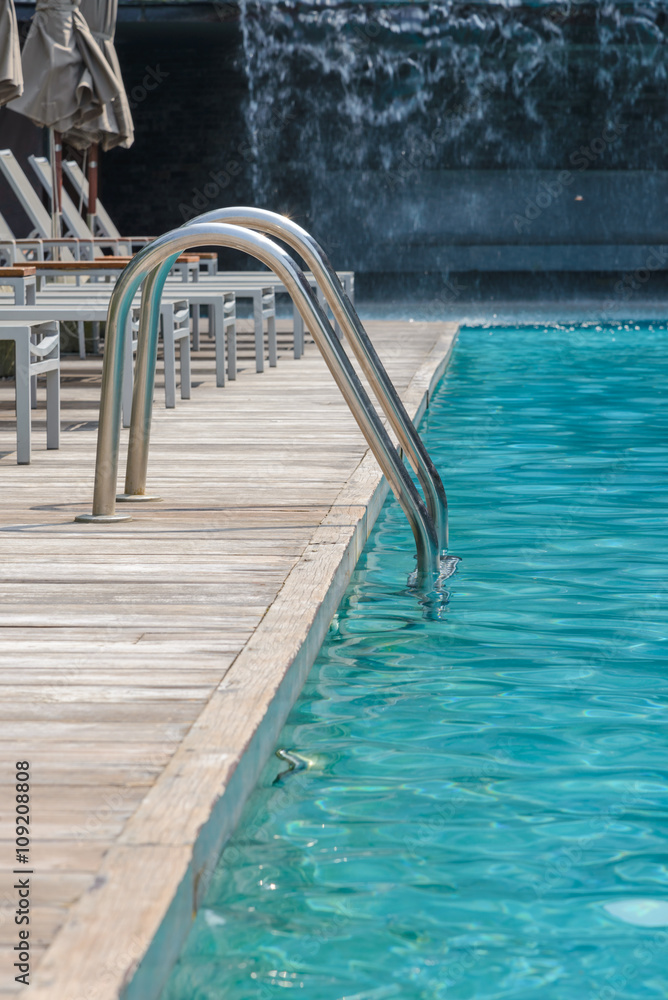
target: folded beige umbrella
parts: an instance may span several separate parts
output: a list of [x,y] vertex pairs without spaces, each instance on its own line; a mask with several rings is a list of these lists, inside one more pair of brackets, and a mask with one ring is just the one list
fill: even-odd
[[87,223],[95,233],[98,183],[98,163],[99,147],[106,151],[117,146],[128,149],[134,142],[133,122],[114,43],[118,4],[118,0],[81,0],[80,10],[114,73],[119,85],[118,91],[111,102],[105,105],[100,115],[70,130],[64,138],[74,147],[87,150],[88,204]]
[[0,0],[0,106],[22,94],[23,88],[23,80],[17,21],[13,0]]
[[37,0],[36,8],[22,54],[24,94],[12,102],[12,109],[30,118],[35,124],[52,128],[62,133],[100,115],[105,104],[112,101],[119,85],[114,74],[79,9],[79,0]]
[[93,143],[98,143],[105,151],[118,146],[129,148],[134,140],[133,122],[118,60],[114,44],[118,0],[81,0],[80,9],[93,36],[97,42],[115,76],[118,88],[111,100],[105,104],[100,115],[81,124],[70,130],[65,137],[66,141],[77,148],[86,149]]
[[62,185],[60,166],[60,134],[66,132],[100,116],[107,105],[112,103],[121,86],[79,10],[80,0],[37,0],[36,9],[22,53],[24,94],[10,103],[11,109],[26,116],[39,126],[46,126],[51,130],[52,162],[54,173],[54,235],[60,235],[60,193]]

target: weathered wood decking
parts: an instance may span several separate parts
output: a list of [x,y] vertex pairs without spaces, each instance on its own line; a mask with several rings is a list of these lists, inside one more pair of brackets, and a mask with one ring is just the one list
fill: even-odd
[[[278,367],[258,376],[246,362],[236,382],[216,390],[212,350],[204,337],[204,350],[193,358],[193,398],[166,412],[156,392],[149,485],[164,501],[135,506],[133,522],[104,526],[74,524],[73,515],[90,509],[100,368],[98,359],[63,362],[63,431],[60,451],[45,451],[42,409],[34,423],[32,465],[16,466],[12,384],[0,382],[0,805],[3,884],[0,896],[0,997],[21,991],[32,1000],[111,1000],[121,994],[150,1000],[206,883],[207,872],[266,756],[312,661],[384,495],[376,465],[314,345],[299,362],[282,352]],[[456,330],[450,324],[371,324],[367,327],[412,413],[417,412],[443,366]],[[12,816],[14,761],[31,762],[31,987],[14,983],[16,890],[12,889],[15,851]]]

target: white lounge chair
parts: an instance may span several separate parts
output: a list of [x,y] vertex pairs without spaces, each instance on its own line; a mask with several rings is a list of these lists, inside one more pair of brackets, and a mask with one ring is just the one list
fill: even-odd
[[[277,350],[275,328],[275,301],[272,292],[287,292],[283,284],[272,272],[220,272],[217,268],[217,254],[206,254],[206,263],[200,266],[207,277],[221,279],[225,287],[235,291],[237,299],[249,297],[253,304],[256,362],[256,371],[264,371],[263,326],[267,322],[268,355],[270,367],[276,364]],[[89,194],[88,182],[76,161],[68,160],[63,162],[63,171],[87,207]],[[120,233],[98,197],[96,204],[96,216],[101,233],[109,237],[120,238]],[[293,310],[294,357],[301,357],[304,345],[304,325],[298,310]],[[339,276],[350,299],[354,304],[354,271],[339,272]],[[325,307],[324,295],[318,290],[312,275],[308,274],[311,284],[318,292],[320,304]],[[199,349],[197,324],[195,324],[193,345],[195,350]]]
[[[50,298],[39,296],[35,305],[17,305],[0,300],[0,322],[12,324],[39,324],[49,322],[105,322],[107,318],[108,300],[102,297],[95,299],[89,296],[85,299],[79,294],[69,297],[60,294]],[[190,395],[190,336],[187,300],[164,299],[161,305],[161,318],[165,363],[165,407],[174,407],[176,397],[175,352],[176,342],[180,343],[181,398],[187,399]],[[138,326],[139,308],[137,303],[128,319],[122,403],[124,426],[129,426],[131,409],[133,382],[133,357],[137,347],[136,332]]]
[[[36,191],[10,149],[0,150],[0,171],[4,176],[31,223],[32,229],[29,238],[57,244],[62,242],[52,237],[50,216]],[[66,226],[69,230],[64,259],[78,259],[79,255],[70,254],[71,241],[75,240],[87,247],[93,247],[93,256],[101,256],[106,249],[116,253],[118,241],[106,238],[97,239],[80,218],[72,201],[67,193],[63,191],[63,208],[67,203],[67,215]],[[41,163],[35,169],[42,185],[49,193],[51,188],[50,167],[48,168],[49,176],[48,183],[43,179]],[[43,161],[48,164],[44,158],[30,158]]]
[[48,238],[52,235],[51,228],[51,218],[34,188],[28,181],[26,176],[11,150],[5,149],[0,151],[0,169],[33,226],[30,236]]
[[13,341],[15,347],[17,449],[17,464],[29,464],[31,458],[31,384],[35,384],[38,375],[46,375],[47,411],[46,427],[47,449],[58,449],[60,438],[60,354],[59,349],[60,335],[57,322],[49,321],[20,319],[11,321],[0,320],[0,341]]
[[[240,278],[243,274],[243,281],[237,289],[236,280],[230,280],[228,274],[219,272],[215,274],[203,274],[202,278],[206,283],[206,292],[220,291],[221,296],[234,291],[236,298],[250,298],[253,305],[255,344],[256,371],[264,372],[264,329],[266,323],[269,366],[274,367],[277,363],[275,288],[283,291],[283,285],[274,275],[266,272],[239,272],[233,277]],[[28,211],[38,199],[24,172],[10,151],[4,149],[0,154],[0,168],[11,181],[13,189]],[[94,237],[69,196],[64,190],[62,207],[64,219],[73,232],[89,243],[92,239],[98,247],[100,238]],[[50,194],[52,182],[51,171],[46,158],[31,157],[30,162],[45,190]],[[302,356],[303,328],[299,315],[295,310],[295,357]],[[41,214],[35,209],[35,223],[47,227],[45,235],[50,231],[50,219],[40,202]],[[195,351],[199,349],[199,306],[193,311],[194,327],[193,334]],[[148,236],[136,239],[149,240]],[[111,222],[111,228],[117,230]]]
[[[72,160],[63,160],[63,172],[70,181],[75,191],[83,201],[84,205],[88,208],[89,194],[89,185],[86,177],[76,161]],[[96,222],[100,231],[98,235],[119,240],[123,238],[121,234],[104,207],[99,198],[96,198]]]
[[11,287],[14,298],[14,305],[36,305],[36,268],[32,266],[0,267],[0,286]]

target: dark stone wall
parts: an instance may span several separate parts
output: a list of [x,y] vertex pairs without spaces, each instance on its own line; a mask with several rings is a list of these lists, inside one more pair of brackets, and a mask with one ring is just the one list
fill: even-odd
[[[252,194],[247,179],[247,162],[237,151],[247,138],[243,107],[247,85],[239,56],[239,34],[234,24],[213,21],[209,23],[149,24],[119,23],[117,37],[117,49],[133,111],[136,139],[130,150],[112,150],[101,158],[101,197],[122,231],[139,235],[162,233],[215,204],[248,201]],[[224,168],[233,161],[233,178]]]

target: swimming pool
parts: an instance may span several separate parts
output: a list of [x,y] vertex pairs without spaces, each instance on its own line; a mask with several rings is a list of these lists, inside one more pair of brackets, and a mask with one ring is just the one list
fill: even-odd
[[314,667],[280,739],[280,749],[246,807],[238,832],[223,853],[206,899],[162,997],[166,1000],[246,1000],[284,996],[291,990],[310,1000],[458,999],[573,1000],[668,997],[668,876],[666,495],[661,489],[667,463],[666,328],[627,324],[618,328],[465,329],[421,429],[449,492],[452,551],[462,558],[442,619],[430,621],[405,585],[413,563],[413,540],[399,506],[387,501]]

